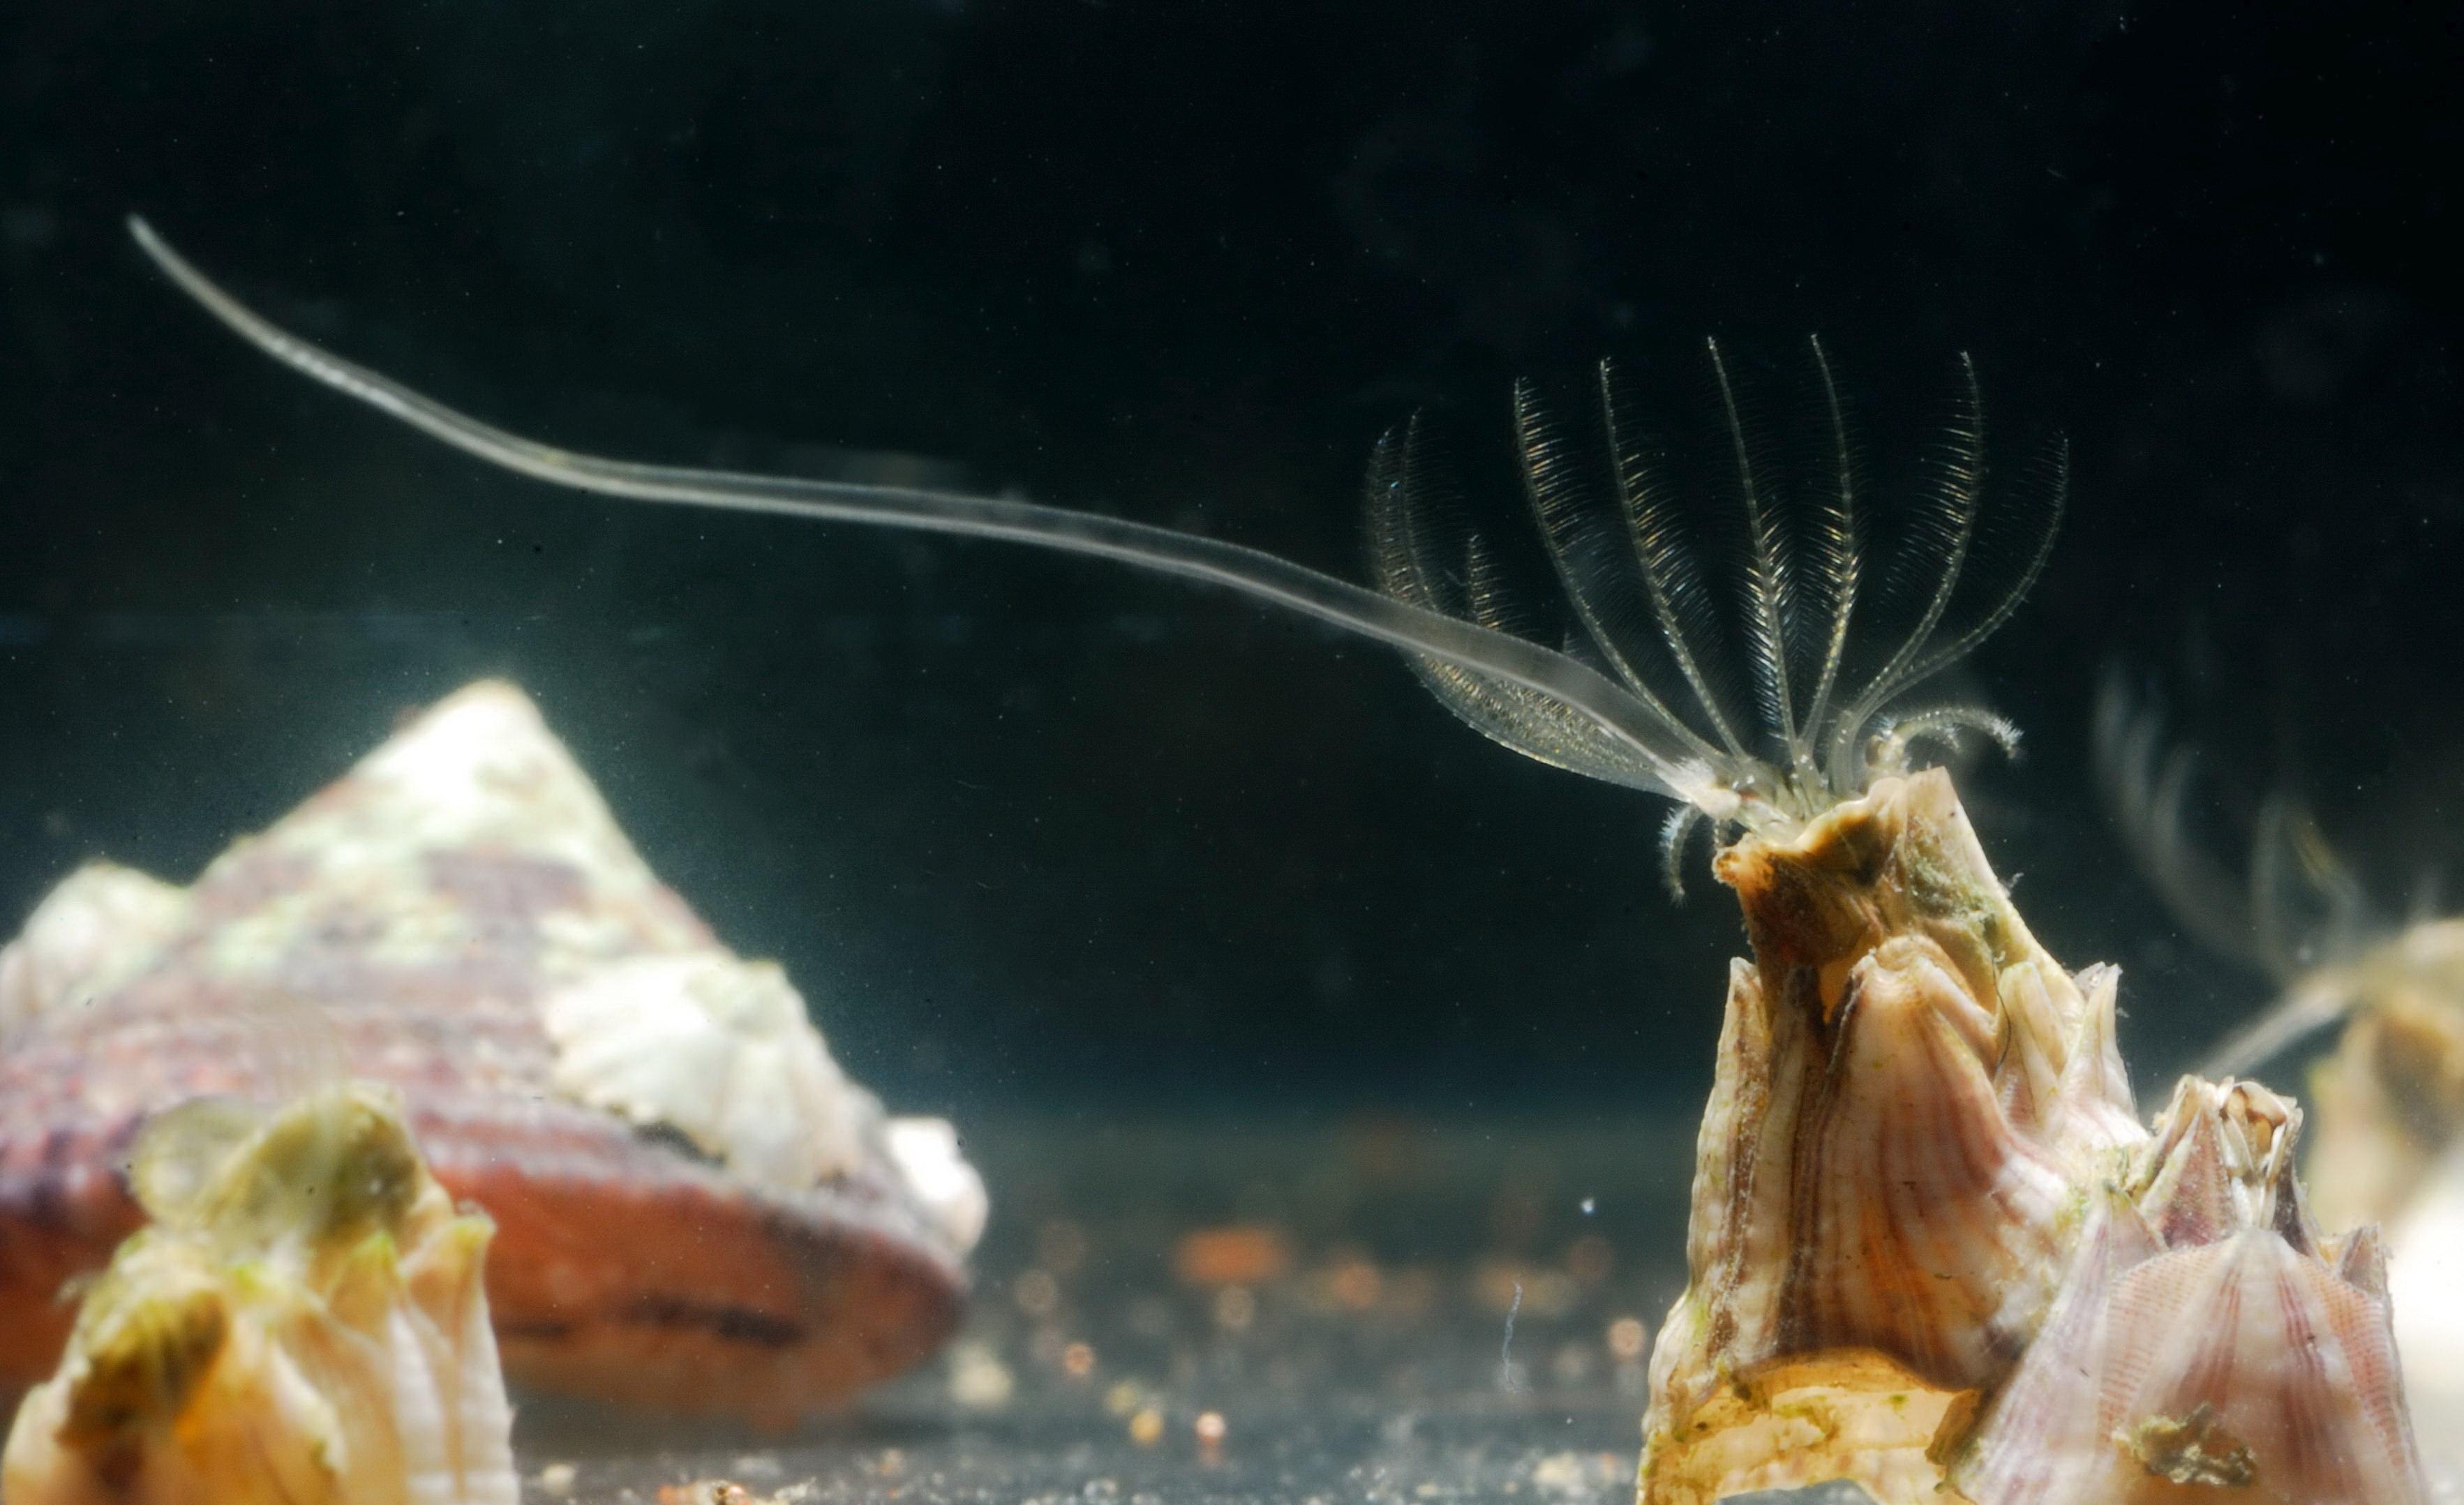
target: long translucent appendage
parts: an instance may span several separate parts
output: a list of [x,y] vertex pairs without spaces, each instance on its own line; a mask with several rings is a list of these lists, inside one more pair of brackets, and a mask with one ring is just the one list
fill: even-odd
[[1218,585],[1413,652],[1424,654],[1559,701],[1631,750],[1670,796],[1688,800],[1700,794],[1698,740],[1595,670],[1559,652],[1421,608],[1247,547],[1123,520],[1017,501],[928,491],[636,464],[573,452],[494,427],[285,331],[240,303],[168,247],[141,218],[131,216],[129,229],[141,248],[173,282],[227,326],[265,353],[312,379],[487,462],[552,484],[620,498],[819,520],[856,522],[1012,541],[1111,559]]

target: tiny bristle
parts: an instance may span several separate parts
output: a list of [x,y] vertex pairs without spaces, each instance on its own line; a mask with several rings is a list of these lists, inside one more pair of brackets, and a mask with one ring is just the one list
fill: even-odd
[[1662,823],[1660,839],[1663,884],[1672,901],[1683,904],[1687,896],[1683,876],[1685,851],[1688,840],[1703,818],[1703,812],[1696,806],[1689,803],[1676,805]]

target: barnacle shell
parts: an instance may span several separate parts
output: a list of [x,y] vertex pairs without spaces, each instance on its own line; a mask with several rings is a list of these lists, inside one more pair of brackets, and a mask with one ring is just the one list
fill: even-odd
[[1690,1505],[1738,1493],[1851,1478],[1887,1505],[1937,1499],[1942,1452],[2035,1335],[2084,1221],[2088,1190],[2119,1168],[2143,1137],[2113,1036],[2115,974],[2107,968],[2070,976],[2034,940],[1991,872],[1943,773],[1880,781],[1785,842],[1749,837],[1721,855],[1719,871],[1744,903],[1756,962],[1734,964],[1712,1095],[1699,1137],[1688,1248],[1689,1281],[1655,1346],[1640,1487],[1644,1505]]
[[781,1416],[819,1407],[933,1351],[954,1326],[964,1286],[962,1260],[982,1222],[982,1186],[955,1153],[933,1165],[898,1153],[879,1104],[839,1071],[783,972],[735,957],[643,863],[584,775],[513,687],[486,682],[450,697],[263,834],[237,842],[185,891],[99,865],[70,878],[0,960],[19,1023],[0,1046],[0,1384],[48,1371],[67,1328],[54,1298],[65,1279],[99,1267],[139,1217],[115,1166],[146,1115],[203,1093],[284,1094],[295,1077],[322,1071],[256,1021],[266,1005],[308,1003],[328,1013],[348,1073],[395,1085],[440,1181],[488,1211],[499,1231],[489,1292],[509,1370],[520,1381],[608,1399]]
[[2385,1265],[2375,1229],[2322,1239],[2304,1207],[2291,1154],[2299,1110],[2262,1087],[2183,1081],[2131,1176],[2100,1190],[2098,1211],[2035,1343],[1952,1471],[1955,1487],[1976,1505],[2154,1505],[2189,1498],[2247,1498],[2318,1505],[2407,1505],[2426,1499],[2390,1322]]
[[2309,1088],[2316,1123],[2307,1167],[2316,1213],[2331,1229],[2375,1220],[2391,1227],[2425,1186],[2433,1166],[2464,1128],[2464,919],[2415,924],[2347,962],[2320,969],[2296,983],[2302,993],[2344,999],[2353,1015],[2334,1053],[2314,1071]]
[[2416,924],[2296,979],[2290,996],[2351,1016],[2335,1048],[2310,1074],[2310,1143],[2303,1166],[2309,1205],[2322,1227],[2336,1231],[2374,1222],[2386,1229],[2394,1321],[2411,1404],[2423,1422],[2422,1448],[2434,1477],[2464,1480],[2464,923],[2448,918]]
[[981,1178],[964,1157],[956,1127],[946,1119],[918,1116],[890,1118],[882,1126],[881,1144],[923,1211],[953,1248],[971,1249],[979,1240],[989,1216],[989,1202]]
[[157,1121],[138,1151],[137,1174],[155,1225],[131,1236],[85,1295],[60,1372],[26,1398],[0,1461],[0,1488],[11,1505],[172,1505],[277,1499],[299,1505],[513,1505],[519,1495],[510,1447],[511,1420],[482,1286],[482,1266],[492,1229],[482,1215],[459,1212],[421,1162],[392,1091],[362,1084],[321,1088],[260,1123],[225,1102],[201,1102]]

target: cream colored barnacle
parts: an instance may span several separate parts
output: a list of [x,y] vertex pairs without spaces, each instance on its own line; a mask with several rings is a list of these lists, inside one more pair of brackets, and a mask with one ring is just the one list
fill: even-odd
[[510,1448],[510,1416],[488,1317],[481,1272],[492,1228],[484,1217],[457,1210],[426,1169],[391,1092],[360,1083],[320,1088],[268,1117],[211,1099],[164,1115],[142,1137],[131,1177],[151,1219],[84,1293],[72,1341],[57,1373],[26,1397],[0,1460],[0,1488],[11,1505],[194,1505],[279,1500],[288,1505],[512,1505],[519,1498]]

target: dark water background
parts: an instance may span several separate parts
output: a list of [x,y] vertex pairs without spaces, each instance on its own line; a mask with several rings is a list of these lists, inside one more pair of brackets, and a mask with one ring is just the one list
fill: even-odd
[[101,853],[180,877],[334,774],[407,709],[484,672],[514,676],[542,701],[655,864],[743,950],[784,958],[849,1067],[903,1105],[1089,1116],[1121,1108],[1574,1110],[1690,1105],[1705,1088],[1735,910],[1716,889],[1671,908],[1654,873],[1659,803],[1517,760],[1453,724],[1388,653],[1170,582],[1001,546],[624,509],[494,475],[273,368],[183,305],[142,266],[120,226],[133,208],[275,316],[485,416],[577,447],[672,462],[948,478],[1220,534],[1357,576],[1356,488],[1374,436],[1418,407],[1436,413],[1475,476],[1499,474],[1508,382],[1617,354],[1683,387],[1705,333],[1779,368],[1819,329],[1843,365],[1880,478],[1897,475],[1942,414],[1955,351],[1975,352],[1997,436],[2071,435],[2077,486],[2067,533],[2035,601],[1974,660],[1970,684],[2029,731],[2027,758],[1963,777],[1988,845],[2057,955],[2124,964],[2125,1046],[2155,1080],[2264,992],[2181,940],[2105,828],[2084,759],[2097,672],[2115,654],[2160,668],[2212,759],[2222,812],[2290,775],[2392,904],[2421,868],[2464,859],[2450,820],[2464,775],[2458,176],[2457,11],[2437,7],[972,3],[230,5],[11,6],[0,20],[0,905],[9,924],[77,860]]

